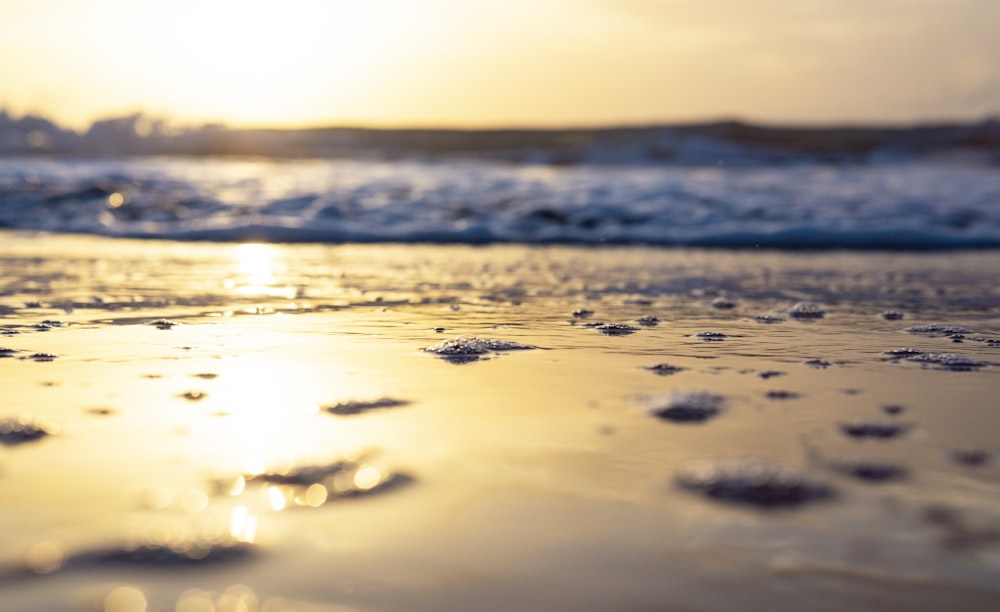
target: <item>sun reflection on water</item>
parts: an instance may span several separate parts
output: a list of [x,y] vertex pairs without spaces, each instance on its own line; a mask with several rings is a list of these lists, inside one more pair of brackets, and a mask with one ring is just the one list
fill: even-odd
[[237,506],[233,511],[230,520],[230,534],[234,539],[245,542],[250,543],[254,542],[256,536],[257,520],[256,516],[250,514],[246,506]]
[[278,251],[271,245],[256,243],[246,243],[235,246],[235,275],[224,280],[223,284],[226,289],[232,290],[241,295],[279,297],[290,299],[296,298],[297,291],[294,287],[287,285],[279,285],[275,274],[283,272],[283,266],[277,257]]

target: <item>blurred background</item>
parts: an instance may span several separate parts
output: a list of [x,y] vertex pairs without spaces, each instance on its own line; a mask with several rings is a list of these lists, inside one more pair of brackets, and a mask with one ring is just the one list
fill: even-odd
[[0,0],[0,203],[0,226],[111,235],[213,240],[597,243],[746,246],[976,247],[1000,245],[1000,119],[1000,4],[991,0],[551,0],[438,0],[138,1]]
[[310,127],[336,125],[411,127],[555,127],[682,122],[727,119],[786,124],[963,121],[982,119],[1000,112],[1000,43],[1000,4],[989,0],[559,0],[483,0],[471,3],[454,0],[220,0],[204,1],[67,0],[0,0],[0,106],[10,114],[43,116],[65,127],[81,131],[98,119],[142,113],[185,125],[222,122],[235,127]]

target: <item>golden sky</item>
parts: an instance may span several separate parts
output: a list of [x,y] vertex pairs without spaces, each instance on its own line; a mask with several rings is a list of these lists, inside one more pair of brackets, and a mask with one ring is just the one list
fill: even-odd
[[81,128],[94,119],[140,111],[186,123],[222,121],[232,125],[297,126],[327,124],[418,126],[522,126],[632,123],[733,117],[770,122],[857,122],[979,118],[1000,111],[1000,0],[33,0],[0,0],[0,106],[16,114],[32,112]]

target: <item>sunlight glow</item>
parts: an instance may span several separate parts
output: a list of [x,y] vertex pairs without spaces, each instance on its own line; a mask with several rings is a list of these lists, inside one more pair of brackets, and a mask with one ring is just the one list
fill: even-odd
[[381,471],[376,467],[372,465],[364,465],[355,472],[353,481],[356,488],[363,491],[372,489],[384,480]]
[[274,511],[280,511],[284,509],[288,502],[283,488],[276,486],[269,486],[267,490],[268,499],[271,507]]
[[273,264],[275,253],[274,247],[264,244],[248,243],[236,246],[236,260],[238,273],[243,276],[246,283],[253,285],[268,285],[274,281],[273,272]]
[[[388,16],[385,3],[314,0],[292,0],[280,4],[267,0],[217,0],[210,2],[183,1],[172,3],[153,20],[143,23],[147,35],[161,43],[152,47],[143,45],[132,63],[148,65],[159,78],[145,83],[147,91],[155,91],[157,99],[177,113],[240,123],[294,123],[351,102],[376,74],[377,69],[406,37],[391,39],[385,36],[400,12],[396,6]],[[140,66],[134,66],[134,73],[143,74]],[[164,73],[170,76],[166,83],[162,81]]]
[[26,565],[32,571],[39,574],[47,574],[53,572],[61,567],[65,558],[65,554],[62,548],[58,543],[51,541],[41,541],[31,547],[26,556]]
[[256,536],[257,516],[249,514],[247,506],[237,506],[233,511],[230,520],[230,535],[235,539],[250,543],[254,542]]
[[280,297],[292,299],[296,296],[296,288],[286,285],[278,285],[274,274],[283,270],[276,262],[276,249],[271,245],[252,243],[246,243],[236,247],[235,254],[236,276],[224,279],[223,286],[242,295]]
[[5,76],[0,108],[50,115],[84,129],[93,119],[142,111],[183,123],[224,122],[233,125],[299,127],[326,124],[507,126],[665,121],[733,116],[762,120],[832,120],[919,117],[997,112],[998,68],[989,58],[1000,56],[1000,39],[995,33],[1000,4],[986,0],[759,1],[615,0],[421,0],[230,0],[162,2],[50,0],[34,3],[0,0],[0,73]]

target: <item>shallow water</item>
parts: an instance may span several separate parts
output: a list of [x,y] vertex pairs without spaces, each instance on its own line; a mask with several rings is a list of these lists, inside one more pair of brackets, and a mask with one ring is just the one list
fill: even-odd
[[[1000,469],[995,398],[1000,388],[1000,253],[792,253],[641,248],[216,245],[5,233],[0,234],[0,348],[1,420],[44,428],[46,436],[8,435],[0,446],[0,601],[19,610],[220,609],[239,599],[250,609],[363,610],[567,609],[883,609],[888,607],[981,609],[1000,597]],[[654,414],[672,401],[716,396],[711,419],[670,421]],[[485,347],[466,360],[423,350],[440,344]],[[794,317],[801,303],[814,303],[823,317]],[[890,479],[864,477],[887,467],[898,469]],[[634,328],[627,334],[605,334],[601,326]],[[851,435],[888,427],[899,435]]]

